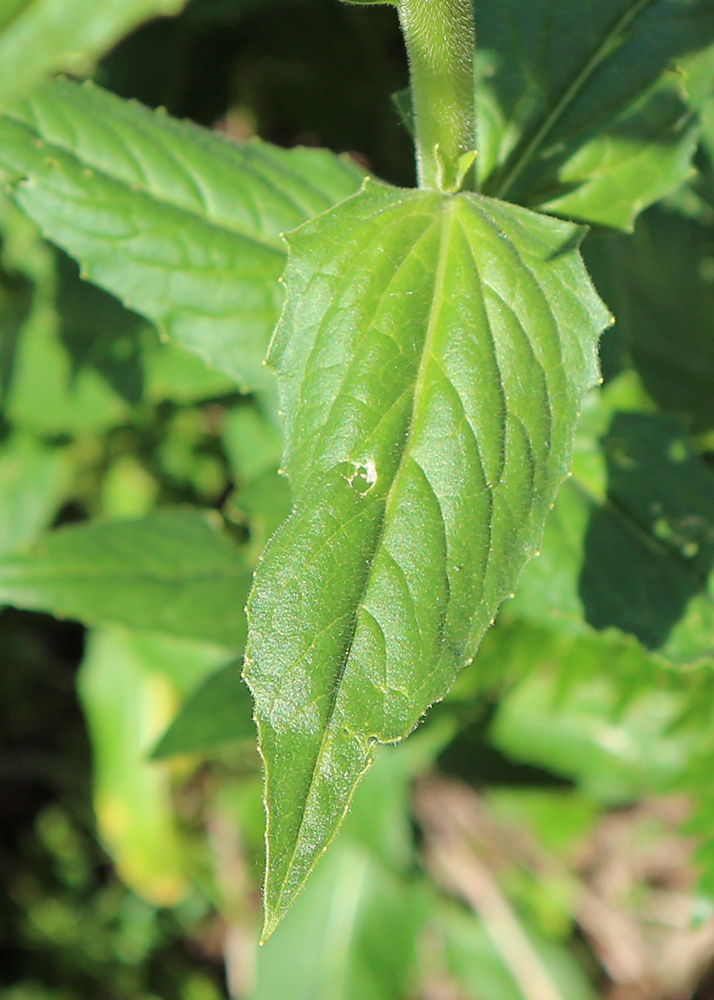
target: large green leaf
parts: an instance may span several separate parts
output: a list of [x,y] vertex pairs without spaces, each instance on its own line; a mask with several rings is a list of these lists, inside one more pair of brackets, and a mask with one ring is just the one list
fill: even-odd
[[206,640],[232,647],[241,646],[246,631],[243,607],[251,576],[238,550],[227,538],[214,530],[204,517],[194,512],[165,510],[136,521],[99,522],[63,528],[47,536],[43,543],[34,549],[0,559],[0,601],[20,607],[48,611],[63,617],[73,617],[88,623],[117,623],[155,632]]
[[544,519],[567,468],[582,395],[597,378],[596,339],[609,317],[593,290],[576,250],[581,231],[571,225],[475,195],[442,196],[369,183],[361,193],[293,234],[286,283],[290,295],[272,349],[286,418],[286,467],[292,483],[296,508],[266,550],[249,604],[250,637],[245,672],[255,697],[267,774],[268,862],[265,897],[267,933],[274,927],[337,830],[358,780],[371,763],[375,742],[397,742],[412,730],[429,705],[443,696],[459,669],[473,658],[481,636],[540,541]]
[[567,215],[628,230],[639,212],[687,178],[697,132],[682,90],[687,75],[672,70],[672,62],[714,43],[714,3],[710,0],[600,0],[595,4],[568,0],[480,0],[475,4],[478,47],[479,173],[484,192]]
[[195,352],[245,386],[264,385],[269,378],[263,366],[268,341],[283,298],[278,281],[286,259],[281,235],[354,192],[363,174],[355,164],[322,150],[282,150],[254,140],[242,145],[120,99],[97,87],[57,81],[43,85],[0,120],[0,172],[13,187],[16,200],[47,236],[79,261],[83,274],[156,323],[162,332]]
[[182,9],[186,0],[71,0],[4,0],[0,9],[0,105],[20,93],[42,76],[59,71],[87,72],[96,58],[101,55],[116,41],[144,20],[160,15],[176,14]]

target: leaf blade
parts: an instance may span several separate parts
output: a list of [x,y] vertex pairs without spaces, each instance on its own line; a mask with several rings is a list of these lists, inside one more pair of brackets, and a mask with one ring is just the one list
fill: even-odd
[[284,265],[284,248],[280,235],[354,192],[362,173],[358,167],[322,150],[281,150],[255,140],[242,145],[123,100],[93,85],[80,86],[56,80],[35,90],[28,100],[12,108],[0,122],[0,171],[13,187],[17,202],[50,238],[78,260],[85,275],[155,323],[160,330],[248,388],[271,383],[262,361],[283,299],[278,280]]
[[96,522],[56,530],[34,549],[0,559],[0,600],[19,607],[48,611],[64,617],[74,617],[88,623],[113,623],[166,634],[205,640],[230,647],[241,646],[246,631],[242,609],[250,582],[250,572],[236,547],[214,530],[199,513],[165,510],[136,521]]
[[[246,653],[246,677],[254,695],[266,770],[268,810],[268,872],[266,882],[266,934],[270,933],[335,833],[361,775],[370,765],[375,742],[397,742],[409,733],[429,705],[443,696],[458,668],[468,662],[501,601],[513,588],[522,563],[537,545],[547,507],[565,473],[580,397],[596,377],[595,340],[607,317],[579,263],[577,227],[473,195],[446,198],[426,192],[406,192],[371,183],[361,193],[292,235],[286,282],[289,298],[272,347],[286,417],[286,465],[294,490],[295,510],[267,547],[249,602],[250,639]],[[558,421],[548,419],[553,399],[559,405]]]

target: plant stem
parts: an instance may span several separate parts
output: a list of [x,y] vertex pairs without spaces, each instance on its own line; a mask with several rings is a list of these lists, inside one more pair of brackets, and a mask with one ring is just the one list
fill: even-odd
[[475,35],[472,0],[399,0],[398,6],[400,21],[409,57],[417,155],[418,183],[420,188],[454,191],[457,187],[473,188],[475,171],[471,165],[462,183],[458,184],[459,158],[475,150],[474,69]]

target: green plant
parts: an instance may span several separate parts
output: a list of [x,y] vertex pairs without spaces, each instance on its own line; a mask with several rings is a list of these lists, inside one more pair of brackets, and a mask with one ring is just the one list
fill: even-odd
[[[314,880],[342,879],[366,908],[409,924],[437,905],[405,877],[414,859],[406,830],[406,787],[466,726],[478,699],[501,699],[491,738],[505,753],[569,776],[602,805],[653,791],[696,786],[702,831],[713,809],[695,777],[714,751],[708,712],[714,629],[710,576],[713,553],[711,270],[714,17],[713,0],[497,0],[401,0],[397,8],[411,66],[411,90],[395,99],[416,140],[417,188],[379,181],[350,158],[323,150],[230,140],[121,98],[91,81],[28,82],[54,68],[75,71],[138,20],[179,4],[107,5],[100,23],[75,0],[58,5],[62,31],[52,34],[48,0],[37,0],[0,14],[0,65],[14,66],[33,37],[43,41],[0,88],[0,169],[10,196],[3,208],[5,364],[3,378],[6,537],[0,562],[0,600],[77,619],[94,628],[80,683],[96,754],[96,806],[103,836],[125,877],[159,905],[175,903],[200,865],[185,859],[169,801],[169,771],[145,770],[151,741],[156,759],[227,743],[240,749],[238,771],[252,780],[247,691],[237,683],[235,657],[243,652],[264,766],[267,816],[264,937],[275,931],[342,824],[355,794],[351,839],[371,844],[357,790],[381,744],[399,744],[461,678],[431,722],[375,773],[400,798],[398,845],[362,854],[346,840]],[[605,718],[640,749],[629,762],[593,756]],[[40,535],[69,497],[97,519]],[[612,323],[580,257],[587,224],[584,259],[617,322],[601,349],[606,385],[599,391],[598,336]],[[541,720],[555,710],[559,692],[566,709],[561,748]],[[80,275],[116,298],[79,281],[70,261],[43,242],[32,226],[79,264]],[[438,918],[449,942],[459,939],[454,914]],[[259,977],[256,997],[279,995],[281,985]],[[380,851],[394,884],[378,890]],[[66,52],[66,37],[80,38],[87,57]],[[158,345],[139,317],[155,324],[165,345]]]

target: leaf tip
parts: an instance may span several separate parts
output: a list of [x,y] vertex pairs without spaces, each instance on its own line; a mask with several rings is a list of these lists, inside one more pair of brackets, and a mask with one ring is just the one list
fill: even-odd
[[259,946],[264,946],[282,921],[282,913],[270,914],[270,916],[266,910],[266,912],[259,942]]

